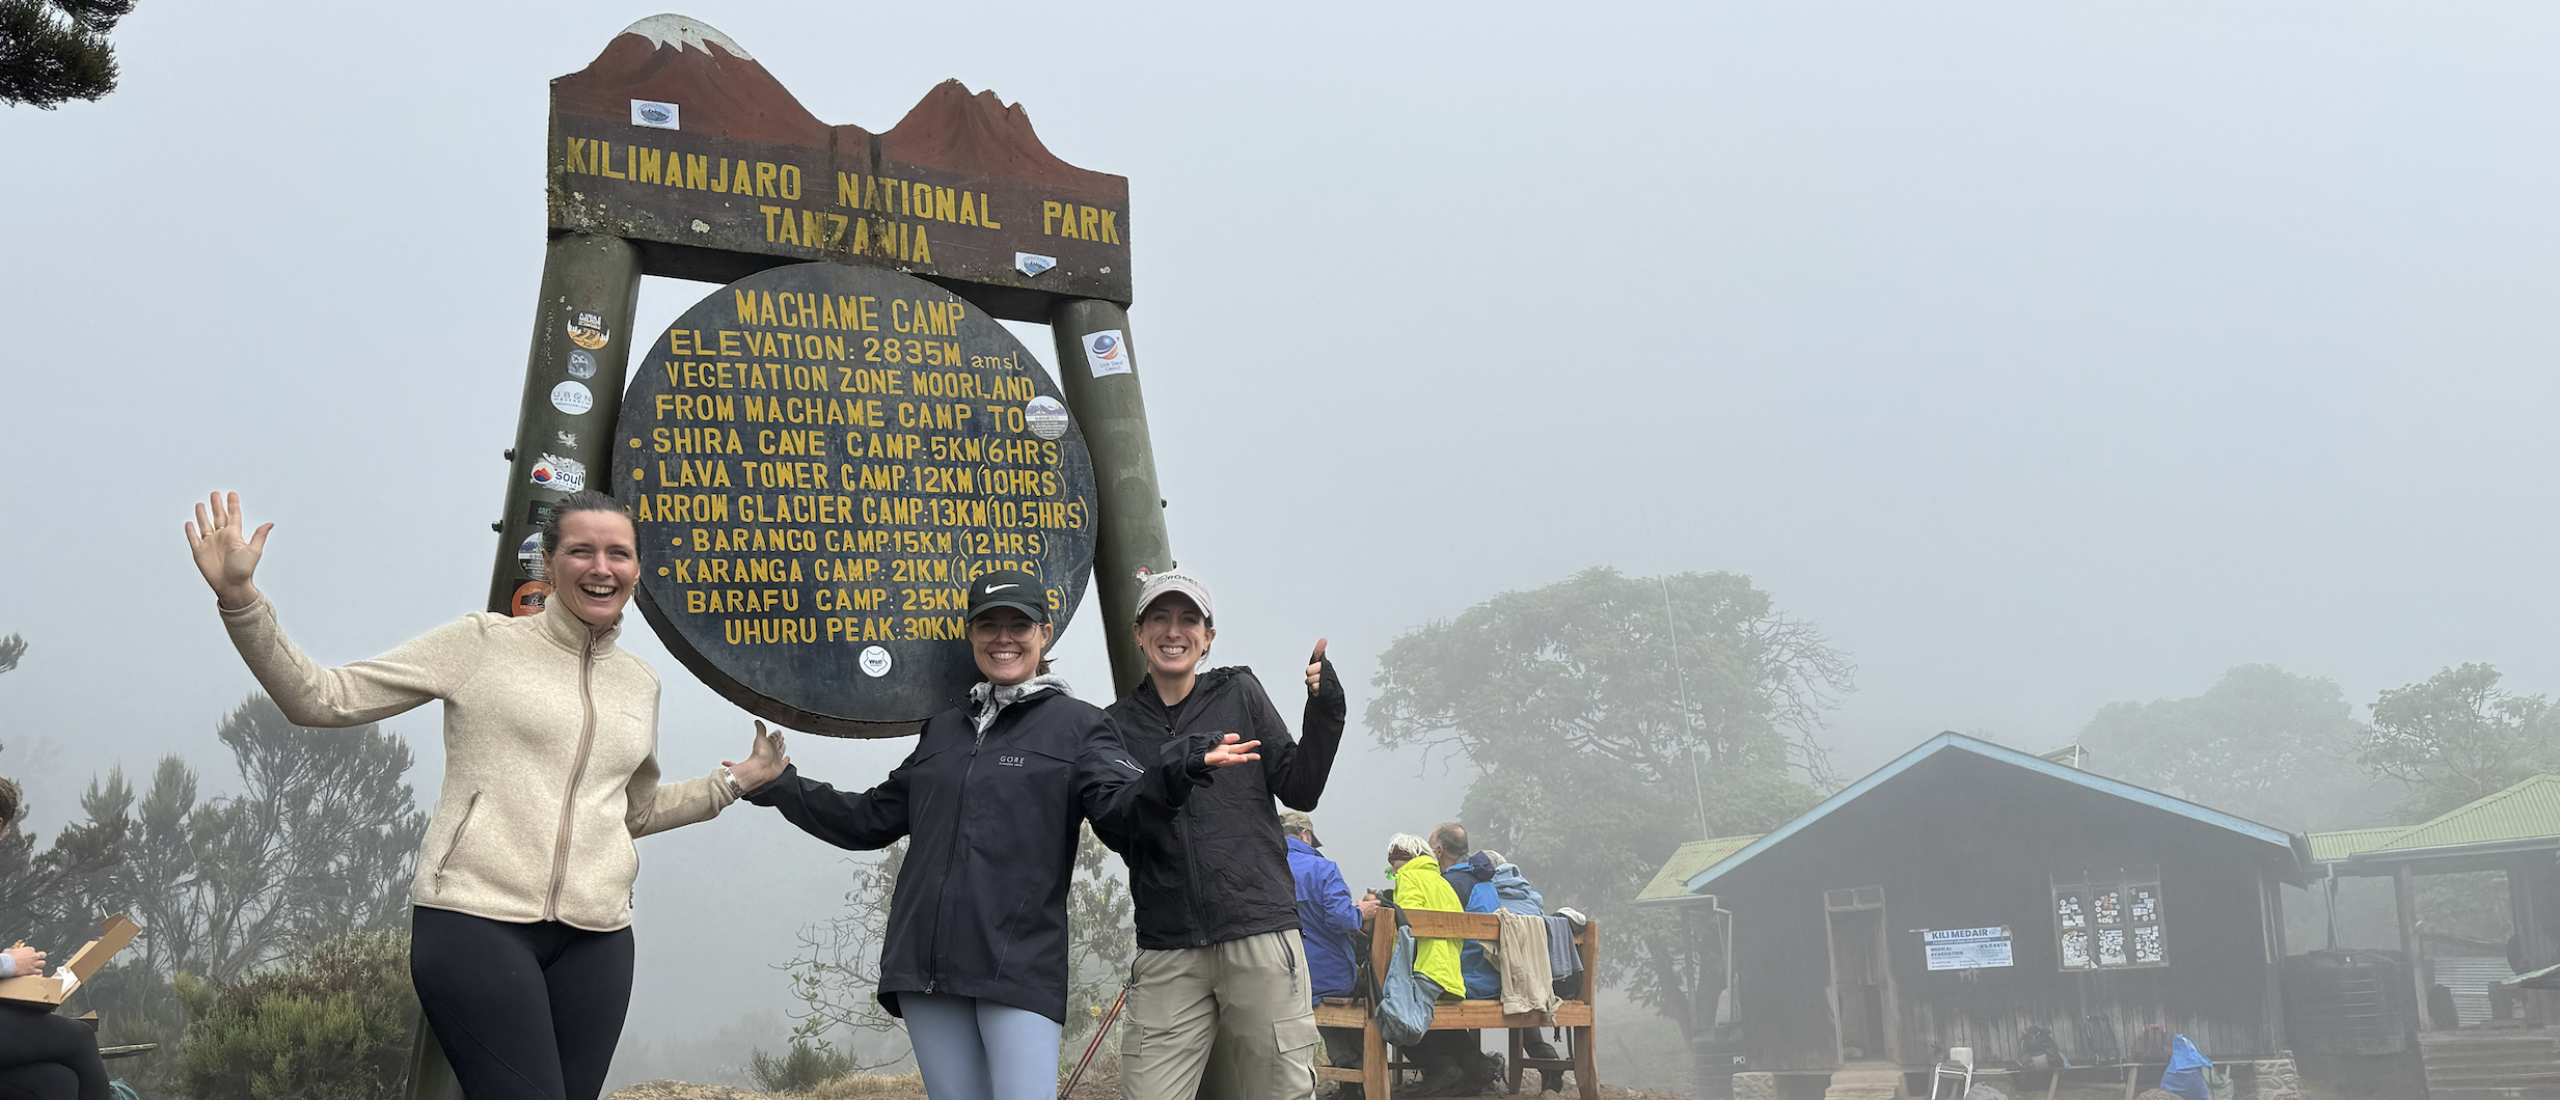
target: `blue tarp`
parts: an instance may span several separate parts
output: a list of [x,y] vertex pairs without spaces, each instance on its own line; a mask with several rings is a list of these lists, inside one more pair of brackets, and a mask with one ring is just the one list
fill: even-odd
[[2213,1066],[2183,1034],[2173,1037],[2170,1061],[2159,1085],[2162,1089],[2189,1100],[2213,1100],[2205,1072]]

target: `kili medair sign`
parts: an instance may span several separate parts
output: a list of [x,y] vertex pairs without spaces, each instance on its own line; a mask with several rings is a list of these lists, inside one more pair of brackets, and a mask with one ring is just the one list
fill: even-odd
[[549,180],[550,228],[622,237],[640,248],[646,273],[723,283],[777,264],[821,260],[888,268],[950,286],[1001,318],[1042,322],[1052,296],[1131,302],[1127,179],[1072,166],[1046,150],[1022,109],[949,80],[934,89],[885,133],[821,122],[735,41],[696,20],[664,14],[643,20],[616,37],[585,70],[553,80]]

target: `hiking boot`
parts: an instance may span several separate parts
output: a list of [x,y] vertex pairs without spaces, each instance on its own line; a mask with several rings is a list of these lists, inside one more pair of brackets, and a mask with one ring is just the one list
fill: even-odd
[[1443,1056],[1430,1059],[1424,1065],[1424,1071],[1420,1083],[1404,1095],[1419,1097],[1440,1097],[1466,1095],[1460,1088],[1467,1076],[1454,1059]]
[[1562,1056],[1544,1036],[1533,1033],[1523,1039],[1522,1045],[1524,1058],[1546,1060],[1561,1060]]
[[1506,1061],[1502,1054],[1480,1056],[1472,1060],[1462,1078],[1457,1095],[1474,1096],[1483,1095],[1493,1084],[1502,1079]]

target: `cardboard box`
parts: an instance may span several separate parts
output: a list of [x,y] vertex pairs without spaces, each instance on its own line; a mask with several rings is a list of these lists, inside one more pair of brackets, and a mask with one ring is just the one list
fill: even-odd
[[89,979],[138,934],[139,928],[124,915],[119,914],[102,921],[101,937],[83,945],[70,958],[45,976],[21,976],[0,980],[0,1000],[49,1008],[58,1006],[83,983]]

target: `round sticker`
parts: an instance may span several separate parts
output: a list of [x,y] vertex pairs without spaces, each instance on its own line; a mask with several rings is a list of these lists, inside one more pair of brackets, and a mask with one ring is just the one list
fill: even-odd
[[518,548],[517,555],[520,565],[533,581],[547,581],[543,559],[540,533],[535,533],[527,536]]
[[572,378],[584,380],[593,377],[597,370],[596,360],[590,352],[582,349],[570,351],[565,369]]
[[514,617],[526,617],[541,614],[553,589],[551,585],[543,581],[528,581],[519,585],[513,594],[512,613]]
[[1025,416],[1029,430],[1037,437],[1043,440],[1056,440],[1064,434],[1069,424],[1069,412],[1057,398],[1042,394],[1031,399],[1025,406]]
[[611,337],[600,312],[585,310],[573,310],[566,326],[569,337],[578,347],[590,350],[600,349],[610,341]]
[[587,386],[577,381],[563,381],[554,387],[550,394],[550,401],[554,407],[563,413],[571,415],[582,415],[592,407],[594,402],[593,395]]
[[866,675],[876,678],[886,675],[892,667],[892,656],[884,647],[873,645],[863,649],[859,655],[859,666]]

